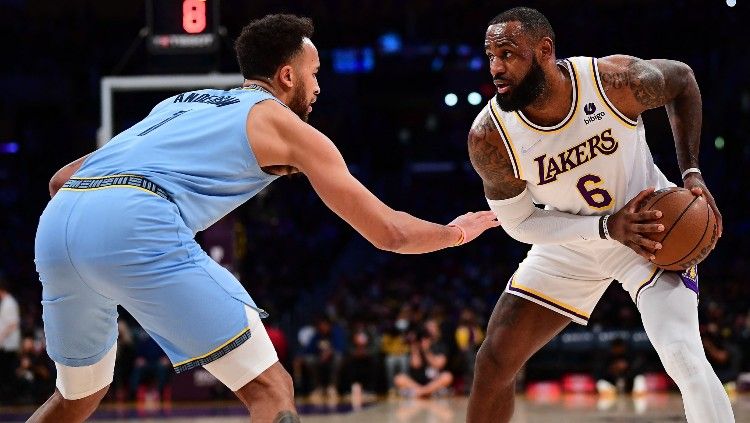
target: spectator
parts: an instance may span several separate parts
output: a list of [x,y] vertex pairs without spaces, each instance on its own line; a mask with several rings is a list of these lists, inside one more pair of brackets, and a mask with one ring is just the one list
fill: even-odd
[[[169,394],[164,391],[169,377],[172,373],[172,366],[169,360],[163,351],[149,335],[144,330],[136,330],[134,338],[136,339],[135,346],[135,359],[130,380],[130,384],[131,396],[137,400],[141,400],[146,396],[148,385],[153,389],[155,388],[161,399],[165,399],[169,398]],[[143,384],[144,381],[149,383]]]
[[289,347],[287,339],[283,332],[276,323],[275,320],[271,320],[265,319],[268,320],[263,322],[269,337],[277,353],[280,362],[286,365],[289,355]]
[[747,372],[750,368],[750,309],[749,311],[736,315],[736,331],[737,335],[736,339],[741,352],[742,351],[746,353],[743,355],[741,368]]
[[297,335],[298,351],[293,360],[293,375],[294,385],[296,393],[308,393],[312,388],[303,382],[309,379],[305,377],[307,370],[307,363],[313,358],[309,357],[313,354],[312,341],[316,333],[314,325],[306,324],[299,328]]
[[460,361],[462,365],[464,377],[465,394],[469,390],[473,382],[474,367],[476,354],[484,338],[484,332],[478,323],[474,312],[468,308],[464,308],[461,312],[458,325],[455,331],[455,340],[460,356]]
[[389,390],[389,393],[395,392],[393,382],[396,374],[409,372],[409,356],[410,348],[406,338],[406,334],[410,326],[410,322],[408,319],[408,308],[404,307],[393,325],[383,334],[381,342],[381,347],[385,357],[386,378]]
[[376,334],[371,333],[366,324],[361,321],[357,321],[352,325],[351,338],[351,348],[347,357],[343,373],[346,377],[347,385],[352,387],[352,393],[359,392],[361,393],[363,389],[370,392],[374,391],[376,376],[376,358],[373,353],[372,344],[376,342],[375,338]]
[[314,333],[302,355],[302,362],[310,376],[312,383],[311,399],[316,400],[321,399],[324,391],[328,396],[329,400],[335,400],[339,397],[337,388],[339,372],[345,347],[345,340],[342,327],[333,324],[327,317],[317,319]]
[[430,340],[433,345],[437,345],[445,351],[447,352],[447,348],[443,340],[441,326],[435,318],[431,318],[426,320],[424,324],[424,328]]
[[447,362],[447,357],[445,345],[435,340],[436,339],[426,330],[421,332],[411,341],[410,350],[410,367],[408,375],[403,373],[396,375],[394,383],[404,397],[426,397],[436,394],[446,393],[453,380],[453,374],[445,370]]
[[715,371],[721,382],[724,384],[736,381],[741,369],[742,358],[740,348],[732,342],[730,338],[731,330],[728,328],[722,330],[717,323],[712,322],[707,324],[701,325],[701,336],[707,359]]
[[6,383],[15,379],[14,373],[18,366],[18,355],[21,341],[20,322],[20,313],[18,305],[14,297],[10,294],[7,282],[3,276],[0,276],[0,381],[7,381],[0,384],[0,402],[6,402],[14,395],[12,383]]
[[55,375],[53,364],[46,356],[43,352],[41,345],[38,348],[33,336],[29,334],[23,337],[20,350],[19,359],[19,364],[15,371],[16,385],[15,394],[17,402],[22,403],[31,404],[43,401],[47,398],[54,389]]
[[628,392],[632,391],[634,378],[643,371],[642,361],[639,355],[635,355],[629,350],[627,342],[621,338],[616,338],[610,343],[609,347],[596,362],[599,363],[599,367],[596,371],[598,380],[597,387],[600,393]]
[[[116,358],[112,385],[110,389],[113,393],[116,400],[121,401],[128,399],[131,390],[129,388],[130,376],[132,373],[135,356],[133,333],[125,319],[121,318],[118,321],[118,332]],[[131,397],[129,399],[135,399]]]

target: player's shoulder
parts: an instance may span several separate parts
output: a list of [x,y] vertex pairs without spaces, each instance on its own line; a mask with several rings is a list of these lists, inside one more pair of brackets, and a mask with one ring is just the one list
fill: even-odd
[[597,58],[597,65],[600,74],[606,72],[624,72],[628,70],[629,66],[631,66],[633,62],[641,60],[638,58],[633,56],[621,54],[614,54]]
[[600,77],[604,74],[610,74],[627,72],[634,62],[638,62],[642,60],[636,57],[622,54],[615,54],[600,57],[590,56],[574,56],[558,59],[557,63],[562,66],[568,63],[572,64],[577,72],[591,72],[595,68]]
[[274,97],[271,96],[256,103],[252,108],[248,116],[248,122],[257,121],[285,127],[300,120],[298,116],[292,112],[288,107]]
[[492,100],[489,101],[480,111],[476,116],[472,124],[472,128],[485,122],[492,122],[492,112],[490,103]]
[[277,144],[281,144],[293,147],[300,142],[309,142],[317,131],[282,103],[274,98],[270,98],[254,105],[247,116],[246,130],[249,137],[254,142],[253,138],[260,139]]
[[490,100],[480,112],[476,116],[469,130],[469,141],[476,140],[480,140],[491,141],[495,140],[499,141],[500,137],[493,119],[493,112],[491,102],[495,100]]

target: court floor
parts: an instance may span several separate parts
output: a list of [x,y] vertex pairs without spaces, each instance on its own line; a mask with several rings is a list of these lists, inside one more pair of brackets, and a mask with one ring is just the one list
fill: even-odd
[[[531,400],[522,396],[518,396],[513,423],[591,423],[604,422],[629,423],[684,422],[681,398],[676,395],[663,394],[635,398],[624,396],[608,399],[603,399],[593,395],[565,395],[551,398]],[[465,421],[467,400],[464,396],[438,399],[422,400],[380,399],[354,407],[350,403],[320,404],[300,403],[303,423],[397,423],[407,422],[424,423],[456,423]],[[157,423],[163,422],[176,423],[223,423],[248,422],[243,410],[238,403],[199,403],[163,405],[157,404],[108,404],[101,407],[90,421],[109,423],[135,421]],[[737,423],[750,423],[750,396],[741,395],[731,398]],[[32,411],[24,408],[0,408],[0,421],[24,421]]]

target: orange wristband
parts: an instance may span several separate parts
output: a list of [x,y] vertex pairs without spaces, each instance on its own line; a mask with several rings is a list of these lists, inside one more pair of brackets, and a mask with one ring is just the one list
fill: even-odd
[[454,247],[462,245],[465,242],[466,238],[466,233],[464,229],[458,225],[452,224],[446,226],[451,227],[455,227],[459,229],[461,233],[461,235],[459,239],[453,246]]

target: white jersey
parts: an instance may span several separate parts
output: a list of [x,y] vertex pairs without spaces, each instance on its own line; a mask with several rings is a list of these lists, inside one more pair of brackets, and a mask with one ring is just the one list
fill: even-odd
[[555,126],[545,127],[534,124],[520,112],[503,112],[493,97],[487,106],[507,150],[516,177],[525,181],[536,203],[544,204],[546,208],[579,215],[598,215],[614,213],[645,188],[653,185],[657,189],[673,186],[656,166],[646,142],[644,127],[640,116],[636,122],[621,114],[607,98],[598,76],[597,59],[585,57],[575,57],[559,61],[558,65],[567,68],[573,84],[573,101],[567,116]]

